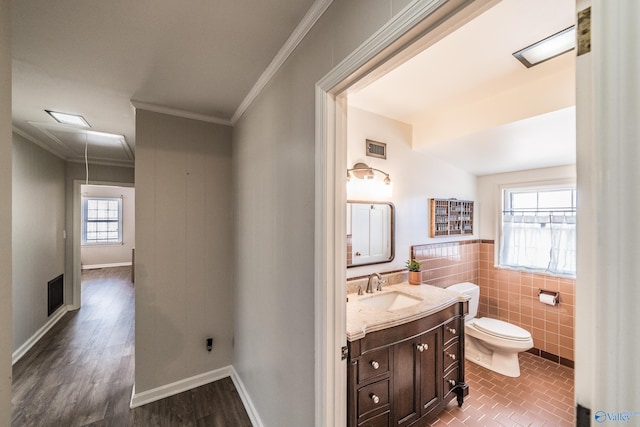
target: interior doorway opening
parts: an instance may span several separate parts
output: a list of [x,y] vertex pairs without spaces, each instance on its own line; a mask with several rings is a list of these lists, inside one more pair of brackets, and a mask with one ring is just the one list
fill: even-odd
[[76,310],[82,307],[82,271],[101,268],[131,266],[132,272],[130,276],[133,282],[134,278],[133,268],[135,245],[135,186],[129,183],[80,181],[76,180],[74,184],[73,225],[73,283],[72,308]]
[[470,1],[459,0],[445,3],[432,1],[414,2],[317,83],[316,90],[316,240],[315,296],[316,302],[316,348],[317,360],[315,373],[316,383],[316,425],[343,425],[346,419],[346,388],[345,363],[341,356],[341,348],[346,344],[346,307],[345,303],[346,283],[346,187],[344,179],[347,168],[347,96],[368,84],[425,49],[498,2],[494,0],[482,0]]
[[[317,294],[324,298],[326,311],[317,317],[317,323],[327,328],[322,337],[330,348],[323,347],[323,343],[318,343],[321,356],[326,357],[326,364],[316,373],[326,376],[326,388],[320,390],[325,401],[318,400],[329,411],[325,412],[327,418],[342,423],[345,418],[342,405],[346,400],[343,376],[344,366],[332,358],[347,339],[344,335],[346,320],[344,295],[346,288],[346,229],[344,207],[347,201],[344,185],[344,171],[353,166],[347,163],[347,153],[349,97],[379,78],[426,49],[495,5],[496,1],[458,2],[452,11],[435,25],[429,20],[434,18],[433,11],[426,11],[426,6],[433,4],[427,1],[406,10],[406,15],[400,16],[377,34],[322,80],[318,83],[318,132],[317,136],[319,160],[318,191],[324,216],[318,223],[318,231],[335,232],[332,236],[318,242]],[[406,257],[398,256],[398,262],[404,262]],[[327,401],[336,402],[334,408]],[[331,159],[327,163],[321,160]],[[331,289],[319,289],[323,286]]]

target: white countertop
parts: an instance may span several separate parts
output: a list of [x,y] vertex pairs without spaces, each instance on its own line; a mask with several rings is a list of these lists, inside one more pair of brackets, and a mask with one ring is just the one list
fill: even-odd
[[[384,286],[382,291],[377,291],[373,294],[356,295],[357,293],[348,294],[347,311],[346,315],[347,325],[347,341],[354,341],[362,338],[368,333],[404,324],[430,315],[459,302],[467,301],[468,298],[456,292],[430,285],[412,285],[406,282],[399,284]],[[361,300],[389,292],[397,292],[422,299],[422,301],[414,305],[397,310],[387,311],[370,307],[362,303]]]

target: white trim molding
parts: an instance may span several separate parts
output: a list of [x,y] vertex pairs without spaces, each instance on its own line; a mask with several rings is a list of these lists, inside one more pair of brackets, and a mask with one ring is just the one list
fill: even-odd
[[188,111],[170,107],[134,100],[130,100],[131,104],[137,109],[141,109],[149,111],[174,116],[217,124],[231,126],[231,122],[229,119],[198,113]]
[[316,0],[300,22],[296,28],[254,85],[246,97],[241,103],[232,117],[230,122],[233,126],[258,96],[302,40],[328,8],[332,4],[333,0]]
[[264,425],[258,414],[258,413],[245,387],[235,369],[231,366],[232,373],[231,378],[237,390],[242,401],[253,426],[258,427],[264,427]]
[[12,353],[12,365],[18,362],[40,339],[69,311],[73,310],[72,306],[65,305],[60,307],[39,330],[17,349]]
[[41,141],[30,134],[20,129],[15,126],[12,127],[12,132],[22,137],[48,152],[53,155],[65,161],[68,161],[65,157],[51,149],[48,145],[45,144]]
[[116,263],[102,264],[82,265],[82,270],[98,269],[103,268],[120,267],[129,266],[133,265],[131,261],[127,262],[122,262]]
[[134,383],[130,404],[131,409],[172,396],[230,376],[234,373],[233,367],[230,365],[221,368],[158,387],[140,393],[136,393]]
[[[580,76],[581,86],[587,92],[581,96],[579,107],[585,111],[580,113],[579,166],[578,173],[581,204],[578,219],[580,251],[584,245],[587,258],[578,259],[576,295],[576,338],[576,386],[583,388],[579,403],[592,409],[597,424],[602,418],[611,419],[609,414],[630,411],[632,424],[639,425],[640,395],[637,391],[640,380],[637,358],[640,347],[638,336],[640,290],[638,286],[640,229],[632,225],[637,219],[639,170],[638,166],[640,129],[638,118],[640,59],[640,33],[636,30],[640,12],[637,1],[619,1],[593,0],[591,11],[591,54],[580,55],[581,68],[577,71],[590,74],[591,82]],[[579,261],[590,258],[593,263],[588,265]]]
[[252,401],[249,396],[244,385],[232,365],[221,368],[178,381],[143,392],[139,393],[135,393],[135,385],[133,386],[130,404],[131,409],[169,397],[225,378],[230,377],[239,395],[253,426],[260,427],[264,426]]

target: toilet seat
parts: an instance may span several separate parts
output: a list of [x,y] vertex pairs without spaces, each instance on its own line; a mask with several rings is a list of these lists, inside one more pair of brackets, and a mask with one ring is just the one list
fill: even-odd
[[474,319],[473,324],[476,329],[487,334],[504,339],[516,341],[526,341],[531,340],[531,336],[529,332],[515,325],[496,319],[483,317],[483,318]]

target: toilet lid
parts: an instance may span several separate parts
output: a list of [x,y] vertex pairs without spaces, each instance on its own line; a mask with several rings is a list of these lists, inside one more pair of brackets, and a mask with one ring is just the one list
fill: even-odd
[[500,320],[484,317],[474,320],[474,326],[479,330],[488,334],[501,338],[522,341],[530,340],[531,336],[529,332],[517,326]]

